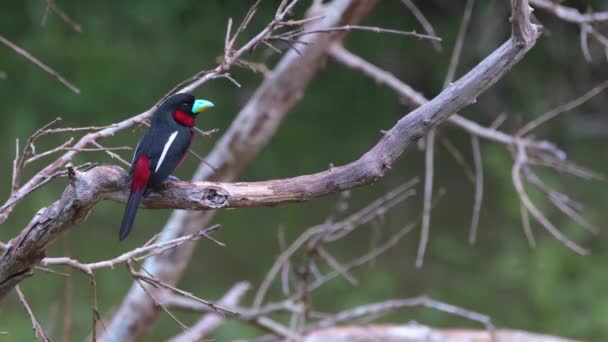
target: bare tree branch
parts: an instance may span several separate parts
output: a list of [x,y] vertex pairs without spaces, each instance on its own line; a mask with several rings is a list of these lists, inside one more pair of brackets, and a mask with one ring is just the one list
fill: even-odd
[[530,0],[530,3],[534,6],[540,8],[553,14],[559,18],[568,22],[580,24],[604,21],[608,21],[608,12],[593,12],[584,14],[573,8],[562,5],[558,2],[549,0]]
[[489,317],[469,310],[445,303],[434,300],[425,296],[412,298],[389,300],[383,302],[370,304],[343,311],[327,319],[321,321],[315,325],[315,329],[331,327],[344,322],[350,321],[358,317],[380,312],[393,311],[400,308],[421,306],[430,308],[462,317],[481,323],[489,330],[494,330],[493,326]]
[[527,211],[553,236],[565,246],[571,250],[581,255],[585,255],[590,254],[588,250],[580,246],[561,233],[532,202],[526,192],[521,177],[521,169],[527,162],[527,156],[524,148],[520,146],[517,146],[517,150],[515,156],[515,162],[512,169],[512,178],[514,186],[519,195],[522,204]]
[[[287,53],[269,74],[237,116],[229,128],[206,158],[208,162],[217,168],[213,171],[203,165],[199,166],[192,179],[199,180],[232,181],[251,159],[262,149],[274,134],[285,116],[299,100],[309,82],[323,66],[325,61],[325,53],[329,45],[344,38],[346,32],[337,32],[330,35],[311,35],[300,39],[311,43],[301,47],[302,56],[292,50]],[[114,318],[104,339],[111,340],[128,340],[143,336],[151,327],[157,315],[158,309],[145,293],[138,286],[133,286]],[[376,1],[366,0],[335,0],[325,4],[314,2],[307,15],[312,18],[322,16],[324,19],[311,21],[306,25],[306,29],[326,28],[347,24],[356,24],[374,5]],[[190,260],[195,244],[187,244],[174,251],[171,257],[157,256],[146,260],[144,268],[166,283],[176,284]],[[213,216],[213,212],[197,212],[175,211],[171,216],[160,237],[161,241],[169,240],[184,235],[191,234],[207,224]],[[283,1],[276,15],[284,13],[296,3]],[[284,21],[282,17],[276,20]]]
[[589,63],[591,60],[587,40],[587,36],[590,35],[605,48],[608,48],[608,38],[596,30],[591,24],[608,21],[608,11],[602,12],[592,12],[584,14],[577,10],[577,9],[565,6],[555,1],[547,0],[530,0],[530,3],[536,7],[548,12],[560,19],[570,23],[577,24],[580,26],[580,34],[581,48],[584,57]]
[[459,29],[456,41],[453,49],[448,68],[444,82],[443,88],[446,88],[454,79],[461,55],[465,37],[470,21],[474,4],[474,0],[467,0],[462,20]]
[[[414,3],[413,0],[402,0],[403,3],[410,11],[418,21],[424,30],[427,34],[433,36],[437,36],[434,29],[432,25],[424,15]],[[442,50],[441,43],[434,41],[436,42],[432,42],[434,48],[439,52]]]
[[471,135],[471,143],[475,168],[475,190],[473,211],[470,228],[469,237],[469,242],[473,245],[476,241],[481,208],[483,200],[483,167],[481,154],[481,150],[479,144],[479,140],[476,135]]
[[[134,125],[143,123],[150,117],[160,102],[167,96],[175,92],[181,93],[186,92],[191,92],[206,82],[213,79],[226,78],[230,79],[228,72],[233,64],[237,63],[240,57],[253,50],[263,42],[268,40],[274,31],[291,23],[283,23],[283,19],[296,4],[299,0],[285,1],[282,11],[264,28],[255,36],[237,50],[234,50],[234,44],[241,31],[237,32],[229,42],[230,46],[225,47],[226,54],[219,65],[215,69],[201,71],[188,80],[181,83],[175,87],[153,107],[142,113],[98,131],[89,133],[83,137],[74,145],[74,149],[66,153],[34,175],[31,179],[18,189],[14,190],[5,204],[0,207],[0,224],[7,219],[15,205],[33,191],[50,176],[72,160],[81,149],[100,139],[114,135],[118,132]],[[368,3],[373,5],[373,0]]]
[[[315,174],[296,177],[289,179],[258,183],[258,192],[253,193],[244,188],[252,184],[236,183],[224,185],[232,190],[239,189],[241,197],[234,197],[232,191],[224,192],[212,187],[205,191],[199,187],[191,187],[181,182],[171,183],[162,191],[163,196],[178,195],[189,199],[186,203],[192,210],[194,205],[212,207],[247,206],[253,198],[256,203],[273,204],[309,199],[375,182],[382,177],[396,159],[400,157],[410,144],[421,137],[433,127],[444,121],[455,112],[475,102],[477,97],[502,77],[511,67],[517,63],[534,44],[541,30],[527,20],[526,16],[514,8],[514,22],[518,27],[518,37],[511,38],[460,79],[451,85],[430,101],[399,120],[395,126],[388,131],[374,147],[354,162]],[[5,250],[0,261],[0,298],[4,297],[15,285],[31,274],[33,266],[43,258],[45,250],[57,235],[74,224],[84,221],[88,212],[108,188],[119,189],[124,187],[124,172],[122,177],[118,168],[113,168],[114,173],[90,183],[79,174],[73,173],[72,183],[65,191],[62,199],[47,208],[41,209],[27,227],[9,243],[10,247]],[[152,196],[150,200],[167,204],[165,199]],[[131,328],[124,338],[132,338],[134,332]],[[128,326],[125,317],[120,326]],[[177,268],[173,259],[170,268]],[[228,198],[228,202],[222,201],[216,202],[222,198]],[[203,204],[208,198],[213,200]],[[522,1],[526,7],[528,1]]]
[[153,255],[164,253],[169,250],[175,248],[184,243],[198,240],[204,236],[214,241],[209,234],[220,228],[218,224],[194,234],[180,237],[169,241],[149,244],[124,253],[112,259],[85,264],[68,257],[44,258],[40,263],[45,266],[58,265],[65,265],[79,270],[89,275],[93,274],[95,270],[106,268],[113,268],[118,265],[129,262],[131,260],[144,259]]
[[0,42],[4,44],[42,69],[63,84],[69,89],[76,94],[80,94],[80,90],[57,72],[33,56],[28,52],[15,44],[0,34]]
[[386,325],[375,324],[373,325],[363,325],[339,326],[323,329],[315,330],[304,336],[303,342],[320,342],[324,341],[341,342],[348,342],[352,341],[365,342],[385,341],[398,342],[426,342],[430,341],[453,342],[463,342],[467,341],[484,342],[509,341],[530,342],[576,342],[572,340],[554,336],[544,335],[519,330],[501,329],[493,331],[489,331],[466,329],[442,329],[429,327],[417,324],[401,325]]
[[[379,83],[387,86],[395,91],[415,107],[418,107],[429,102],[426,98],[390,73],[382,69],[353,54],[339,45],[333,45],[329,52],[333,58],[349,67],[359,71],[372,78]],[[513,145],[519,142],[528,148],[546,152],[557,156],[561,159],[565,158],[565,153],[557,148],[552,143],[545,141],[539,141],[523,138],[519,138],[492,128],[487,128],[476,123],[457,114],[448,117],[448,122],[462,129],[471,134],[477,135],[481,138],[507,145]]]
[[441,38],[433,35],[421,34],[414,31],[405,31],[375,27],[356,25],[344,25],[346,26],[333,27],[321,29],[316,29],[306,30],[300,29],[284,33],[270,37],[274,40],[289,41],[297,42],[296,38],[306,35],[324,33],[330,33],[340,31],[346,31],[348,32],[358,30],[379,33],[384,33],[393,34],[417,38],[417,39],[428,40],[435,42],[440,42]]
[[[214,313],[209,313],[186,331],[170,339],[171,342],[179,342],[202,341],[208,338],[208,336],[215,331],[224,320],[224,316]],[[251,286],[248,282],[242,282],[235,285],[217,302],[218,306],[225,307],[236,307],[241,299]]]
[[81,25],[77,23],[71,18],[62,10],[56,5],[55,0],[46,0],[47,6],[43,19],[43,25],[48,17],[49,12],[53,12],[65,23],[72,28],[75,32],[82,33],[82,29]]
[[24,308],[30,319],[32,323],[32,327],[34,331],[34,335],[36,339],[45,342],[50,342],[52,341],[49,336],[45,333],[43,329],[40,325],[29,305],[25,298],[25,297],[19,286],[17,286],[16,291],[20,302]]
[[436,129],[434,128],[429,131],[426,137],[425,150],[425,175],[424,190],[423,209],[421,229],[421,233],[417,252],[416,263],[416,267],[421,268],[423,263],[430,232],[430,224],[432,205],[432,197],[434,174],[434,147],[435,143]]
[[543,124],[559,115],[559,114],[570,111],[580,106],[605,90],[608,86],[608,80],[606,80],[591,89],[581,96],[573,100],[559,106],[545,113],[532,121],[529,122],[516,132],[517,136],[522,136],[526,135]]
[[534,235],[531,227],[530,220],[527,208],[526,208],[521,200],[520,201],[520,214],[522,222],[522,227],[527,240],[529,245],[532,249],[536,247],[536,243]]

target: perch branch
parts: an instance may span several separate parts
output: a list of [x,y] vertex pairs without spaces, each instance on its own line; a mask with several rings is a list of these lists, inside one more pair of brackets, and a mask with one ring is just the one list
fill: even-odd
[[[289,13],[298,0],[284,2],[283,11],[277,13],[276,17],[255,36],[238,49],[234,50],[236,40],[246,25],[246,21],[229,42],[229,46],[225,47],[225,54],[220,64],[215,68],[209,71],[201,71],[191,78],[175,87],[153,107],[144,112],[102,129],[85,135],[73,146],[73,150],[67,152],[38,172],[28,181],[18,189],[13,190],[9,199],[0,208],[0,225],[7,219],[15,205],[33,191],[47,178],[72,160],[80,150],[99,140],[113,135],[134,125],[143,123],[150,118],[156,107],[165,97],[175,92],[181,93],[186,92],[191,92],[209,80],[221,78],[230,78],[228,72],[233,64],[237,63],[240,57],[253,50],[262,43],[268,40],[274,31],[282,27],[283,18]],[[0,41],[14,48],[14,44],[0,36]],[[255,12],[255,4],[251,11]]]
[[[511,67],[517,63],[534,44],[540,33],[540,28],[522,18],[517,21],[520,26],[529,25],[528,29],[522,30],[522,37],[509,39],[470,71],[431,100],[402,118],[384,135],[377,144],[354,162],[314,174],[280,180],[252,183],[214,184],[218,187],[204,187],[205,183],[190,184],[185,182],[169,183],[161,192],[162,196],[151,196],[147,203],[151,205],[176,208],[201,209],[266,205],[307,200],[372,183],[380,179],[390,167],[405,151],[410,144],[425,135],[431,128],[444,121],[455,112],[475,102],[477,97],[502,77]],[[126,173],[118,167],[95,168],[87,173],[73,171],[71,184],[65,190],[62,198],[47,208],[41,209],[23,231],[9,242],[10,247],[5,250],[0,260],[0,299],[4,298],[12,288],[32,273],[32,268],[42,259],[47,248],[60,233],[74,225],[84,221],[88,213],[97,201],[108,195],[107,189],[123,189],[117,194],[126,194]],[[88,180],[83,174],[93,175],[92,171],[104,169],[105,175]],[[186,202],[172,203],[166,199],[176,197]],[[513,15],[518,16],[518,12],[514,10]],[[522,1],[526,7],[528,1]]]
[[[309,82],[325,64],[327,46],[344,38],[346,32],[337,32],[331,35],[312,35],[300,38],[310,43],[300,48],[301,56],[293,50],[287,52],[260,85],[206,158],[216,169],[212,171],[202,163],[193,175],[192,180],[232,181],[269,141],[293,106],[300,100]],[[140,287],[133,285],[113,319],[103,339],[108,341],[141,339],[151,328],[157,316],[158,308]],[[307,29],[334,27],[343,24],[356,24],[376,3],[371,0],[336,0],[321,5],[316,1],[308,12],[311,17],[323,16],[322,20],[315,20],[306,25]],[[196,244],[186,244],[175,250],[170,256],[160,255],[147,259],[143,267],[165,283],[176,284],[185,270],[191,257]],[[161,242],[198,231],[201,226],[206,226],[213,216],[214,211],[200,212],[174,211],[160,235]],[[283,1],[280,7],[286,8],[287,2]]]

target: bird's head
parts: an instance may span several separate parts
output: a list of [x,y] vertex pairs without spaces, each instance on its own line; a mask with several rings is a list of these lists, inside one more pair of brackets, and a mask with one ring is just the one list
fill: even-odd
[[198,114],[214,106],[210,101],[199,99],[195,99],[195,97],[186,93],[179,94],[176,94],[169,97],[160,105],[158,112],[163,113],[170,113],[172,118],[178,123],[190,127],[194,126],[195,119]]

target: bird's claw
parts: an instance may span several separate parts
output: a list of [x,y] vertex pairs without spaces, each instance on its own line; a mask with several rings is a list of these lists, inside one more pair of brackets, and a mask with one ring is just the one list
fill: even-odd
[[171,181],[176,182],[174,181],[179,181],[181,180],[177,177],[173,175],[169,175],[167,178],[167,181]]

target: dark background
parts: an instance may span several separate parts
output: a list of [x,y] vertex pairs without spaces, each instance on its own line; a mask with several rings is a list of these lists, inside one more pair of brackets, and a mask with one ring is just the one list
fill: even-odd
[[[503,146],[481,140],[486,189],[477,244],[471,247],[467,239],[473,201],[473,186],[447,152],[437,144],[435,189],[447,192],[433,210],[430,241],[424,268],[414,268],[419,232],[411,234],[373,265],[354,272],[361,284],[354,288],[342,279],[335,280],[312,297],[320,310],[334,311],[369,302],[422,294],[490,315],[496,325],[596,341],[608,339],[608,278],[606,234],[592,236],[564,217],[540,196],[532,196],[540,208],[571,238],[593,251],[591,257],[576,256],[534,224],[538,247],[529,249],[520,225],[519,202],[511,183],[512,156]],[[203,69],[212,69],[222,52],[227,18],[242,19],[250,1],[57,1],[57,5],[84,27],[79,35],[52,13],[42,26],[46,2],[1,0],[0,4],[0,33],[57,70],[82,90],[77,96],[34,65],[4,46],[0,47],[0,68],[7,76],[0,83],[0,139],[4,152],[0,156],[0,194],[8,198],[16,137],[23,143],[34,130],[60,115],[64,126],[107,125],[146,110],[177,83]],[[389,128],[408,110],[393,92],[331,61],[312,83],[270,143],[242,174],[239,180],[263,180],[309,173],[354,160],[379,139],[379,130]],[[545,26],[545,36],[514,69],[461,114],[488,126],[500,112],[510,114],[502,129],[512,133],[525,122],[587,91],[608,76],[604,51],[591,41],[594,62],[586,64],[579,47],[578,28],[537,10],[537,17]],[[201,242],[180,285],[204,298],[215,299],[237,281],[248,280],[257,286],[278,254],[277,227],[284,226],[290,240],[307,227],[324,221],[338,197],[334,195],[314,202],[269,208],[222,210],[214,221],[223,225],[216,237],[228,244],[224,249],[206,241]],[[417,1],[443,40],[443,52],[437,53],[428,42],[392,35],[353,31],[346,42],[348,48],[391,72],[430,98],[441,89],[465,1]],[[170,210],[141,211],[130,239],[119,244],[116,237],[124,204],[104,202],[96,206],[87,222],[62,237],[49,252],[50,257],[68,254],[84,263],[107,259],[140,245],[162,228]],[[606,173],[608,140],[607,96],[602,94],[571,112],[563,114],[537,131],[537,136],[558,143],[575,162]],[[508,1],[477,0],[465,44],[458,77],[502,43],[510,34]],[[240,90],[224,79],[209,82],[194,93],[217,104],[198,121],[199,128],[225,130],[263,77],[246,70],[234,69],[233,75],[243,86]],[[43,326],[55,337],[60,336],[64,307],[65,277],[39,271],[21,285]],[[543,171],[547,183],[585,202],[584,216],[603,228],[608,200],[605,183],[584,181]],[[423,174],[423,153],[413,147],[378,184],[352,191],[350,213],[404,181]],[[55,180],[22,202],[0,229],[0,240],[7,241],[23,228],[39,208],[59,198],[66,180]],[[97,277],[99,308],[106,317],[118,306],[132,281],[122,267],[100,271]],[[87,277],[77,272],[73,274],[73,340],[80,340],[91,332],[91,292]],[[362,24],[421,31],[418,23],[399,0],[383,0]],[[31,322],[13,294],[0,307],[0,331],[10,332],[0,340],[32,340]],[[480,327],[475,323],[427,309],[411,309],[387,317],[383,320],[402,323],[412,320],[431,325],[450,327]],[[418,218],[423,198],[420,194],[386,215],[383,236]],[[365,229],[333,251],[342,261],[369,250],[370,229]],[[229,321],[214,336],[218,340],[256,335],[260,332],[238,321]],[[278,2],[267,0],[262,5],[241,44],[271,19]],[[164,314],[147,340],[162,340],[179,332],[177,325]],[[135,145],[143,129],[130,129],[103,141],[106,146]],[[469,136],[448,126],[440,131],[457,145],[471,162]],[[74,162],[114,162],[101,152],[80,153]],[[607,10],[604,1],[566,1],[564,5]],[[69,134],[44,138],[37,146],[39,151],[68,140]],[[203,156],[219,137],[197,139],[193,149]],[[247,59],[265,60],[270,68],[278,58],[262,48]],[[198,162],[191,157],[176,174],[186,180]],[[25,177],[48,162],[50,158],[35,163]],[[305,0],[295,8],[300,17],[309,2]],[[194,322],[199,315],[179,314],[188,323]],[[279,298],[279,288],[273,288],[273,298]],[[129,161],[130,151],[120,152]]]

